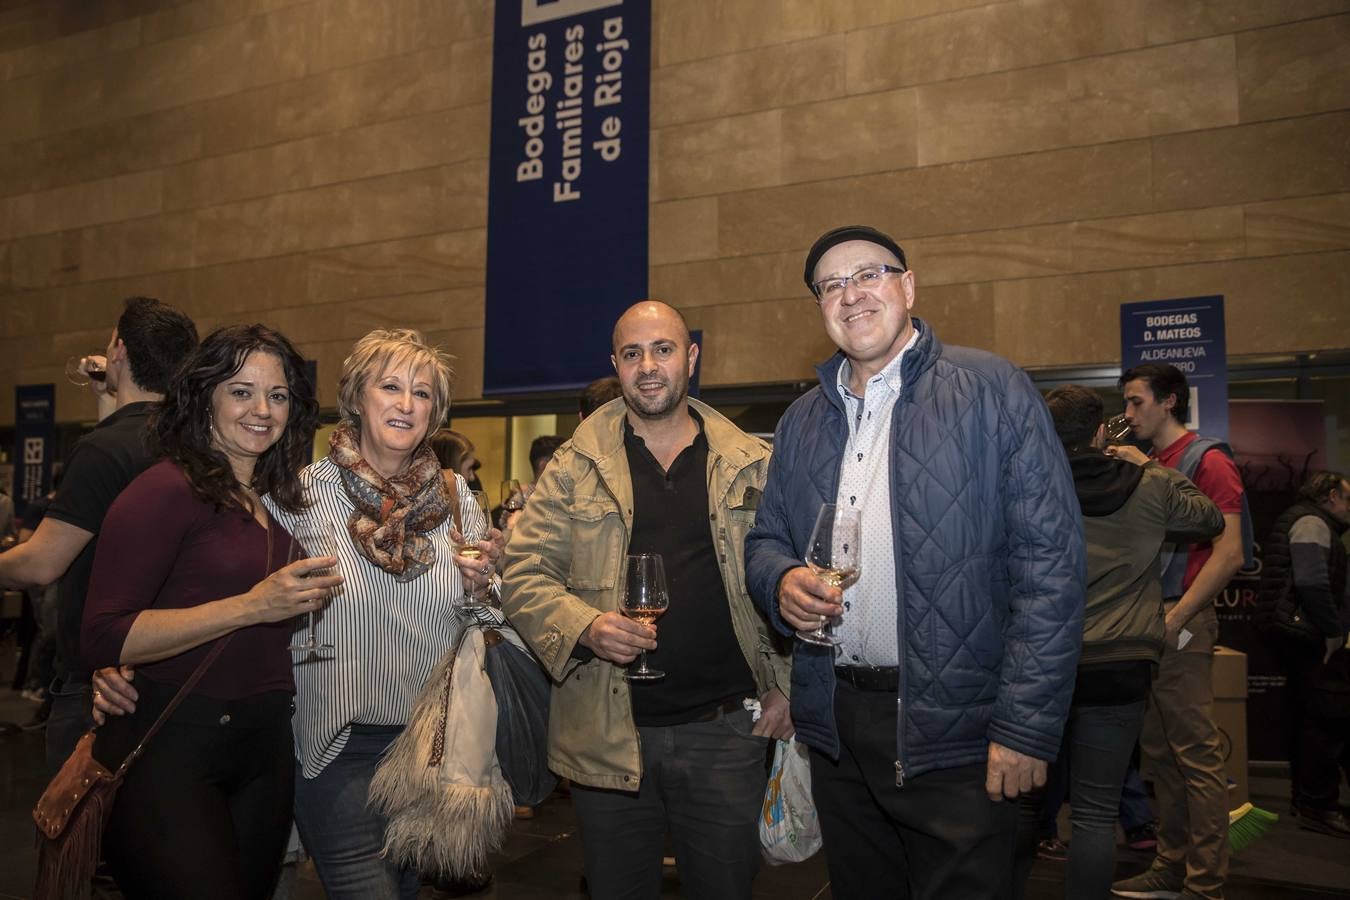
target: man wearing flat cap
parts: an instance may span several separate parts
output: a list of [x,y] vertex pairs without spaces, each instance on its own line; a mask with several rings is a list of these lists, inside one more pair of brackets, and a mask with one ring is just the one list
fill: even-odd
[[[817,368],[820,383],[792,404],[779,423],[765,489],[746,549],[748,585],[775,628],[787,635],[830,623],[836,647],[795,641],[790,708],[798,739],[810,747],[813,785],[835,898],[990,898],[1002,895],[1010,876],[1018,794],[1041,786],[1059,747],[1080,649],[1086,562],[1081,522],[1071,476],[1045,403],[1025,373],[1004,359],[979,350],[943,345],[928,324],[909,314],[916,297],[915,277],[896,241],[873,227],[847,226],[823,234],[807,254],[804,276],[837,353]],[[856,583],[831,588],[802,564],[817,516],[824,502],[861,511],[860,571]]]

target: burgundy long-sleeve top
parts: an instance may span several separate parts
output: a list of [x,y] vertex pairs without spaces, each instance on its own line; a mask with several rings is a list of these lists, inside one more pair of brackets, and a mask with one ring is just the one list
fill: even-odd
[[[81,648],[85,664],[92,669],[118,664],[127,635],[138,616],[147,609],[180,609],[246,592],[271,572],[286,565],[291,535],[278,523],[271,524],[272,555],[268,566],[268,530],[239,508],[218,511],[195,496],[181,467],[166,460],[151,467],[131,482],[110,507],[99,537],[83,618]],[[287,648],[297,624],[294,619],[242,628],[202,678],[193,692],[227,701],[274,690],[294,691],[291,656]],[[214,643],[209,642],[179,655],[137,667],[138,675],[171,685],[185,682]]]

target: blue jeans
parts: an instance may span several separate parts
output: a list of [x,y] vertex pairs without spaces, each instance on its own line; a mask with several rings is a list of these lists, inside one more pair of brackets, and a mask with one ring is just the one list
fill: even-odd
[[386,819],[367,807],[369,787],[380,759],[403,729],[399,727],[354,726],[343,750],[315,779],[303,778],[297,765],[294,813],[304,846],[313,860],[329,900],[414,900],[421,884],[415,870],[399,867],[381,857]]

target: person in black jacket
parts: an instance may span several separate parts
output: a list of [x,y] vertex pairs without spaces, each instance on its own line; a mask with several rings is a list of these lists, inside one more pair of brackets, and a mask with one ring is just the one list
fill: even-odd
[[1291,772],[1292,808],[1302,828],[1350,839],[1350,825],[1338,807],[1339,776],[1338,763],[1350,738],[1350,655],[1345,648],[1350,619],[1350,602],[1347,598],[1347,553],[1342,539],[1350,519],[1350,481],[1341,473],[1324,471],[1311,475],[1300,491],[1300,499],[1277,519],[1264,553],[1261,590],[1262,606],[1274,615],[1272,638],[1286,673],[1289,716],[1287,734]]

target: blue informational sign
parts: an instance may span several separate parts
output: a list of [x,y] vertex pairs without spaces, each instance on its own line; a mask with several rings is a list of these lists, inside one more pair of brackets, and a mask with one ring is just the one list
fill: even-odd
[[1172,364],[1185,374],[1190,388],[1190,410],[1186,428],[1227,442],[1228,436],[1227,364],[1223,296],[1206,296],[1188,298],[1121,304],[1122,370],[1144,363]]
[[610,355],[610,332],[619,314],[647,293],[650,40],[650,0],[498,0],[495,11],[487,249],[484,394],[492,395],[582,388]]
[[21,518],[28,503],[45,495],[50,489],[55,439],[55,390],[53,384],[16,385],[16,404],[15,440],[13,458],[15,466],[14,495],[15,514]]

